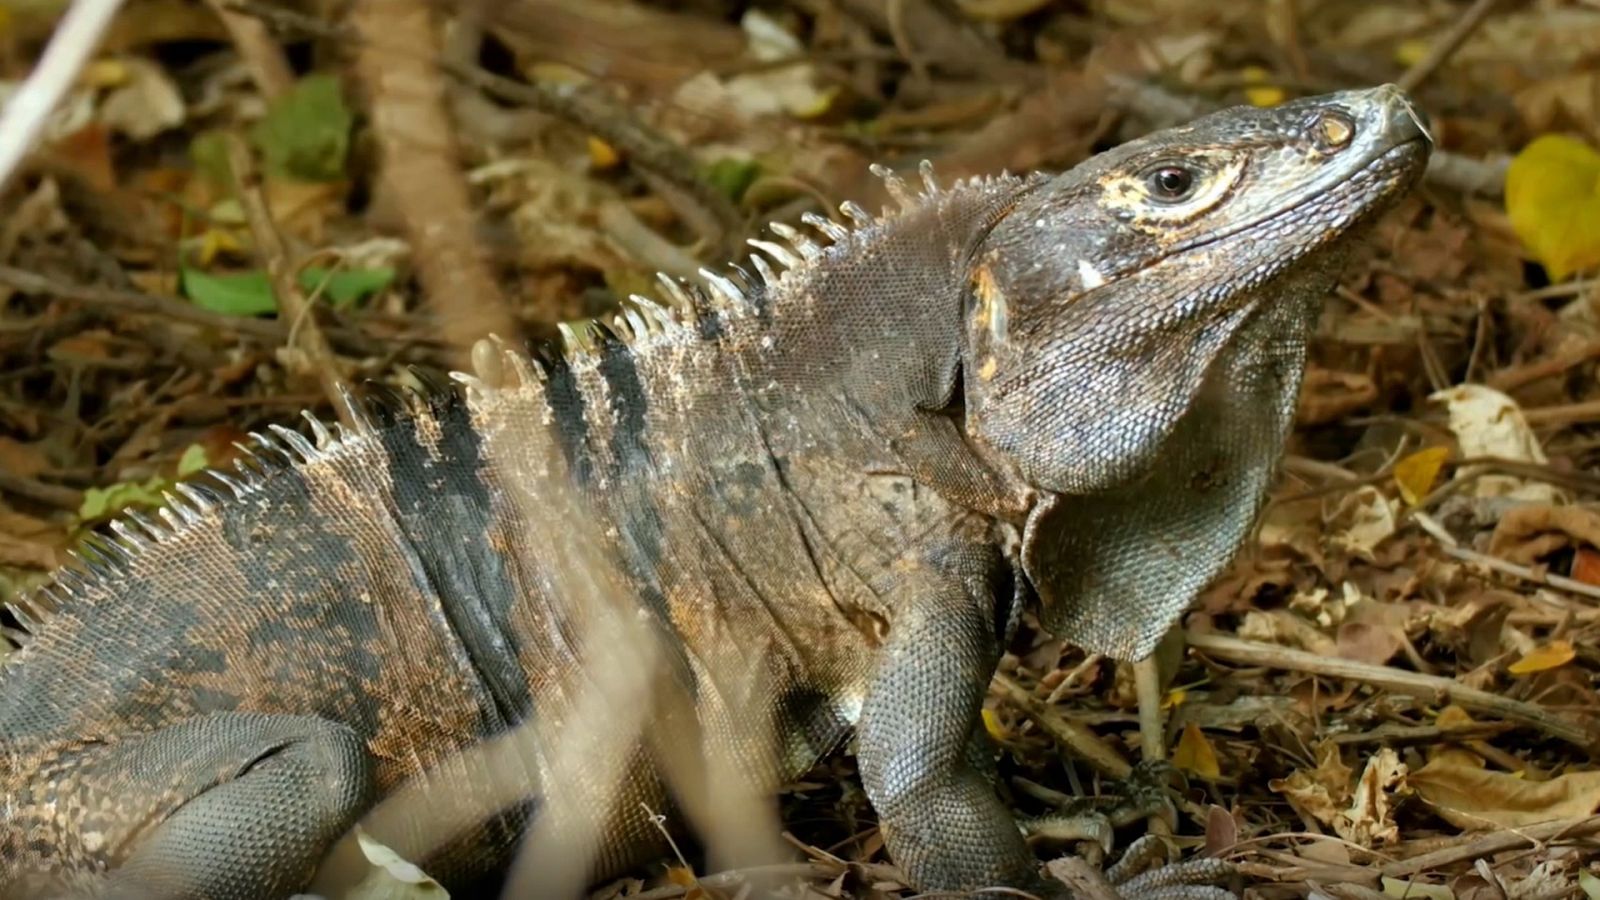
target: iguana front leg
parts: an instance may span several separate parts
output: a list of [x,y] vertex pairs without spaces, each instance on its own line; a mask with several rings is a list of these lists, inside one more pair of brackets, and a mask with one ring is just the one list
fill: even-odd
[[48,796],[31,797],[32,803],[84,810],[74,842],[85,855],[98,856],[110,869],[104,883],[90,889],[96,895],[118,898],[235,900],[287,896],[306,885],[325,853],[365,810],[374,796],[371,761],[362,739],[349,728],[316,717],[216,712],[153,731],[65,750],[54,762],[62,770]]
[[858,756],[865,789],[879,817],[881,831],[892,859],[919,891],[970,891],[987,887],[1022,889],[1041,896],[1061,896],[1065,891],[1044,879],[1015,822],[976,763],[973,742],[983,738],[980,709],[1014,616],[1011,592],[999,583],[1004,564],[991,550],[964,548],[941,553],[924,578],[908,578],[901,586],[896,616],[866,695],[858,727]]
[[[980,896],[1015,897],[1018,889],[1046,899],[1072,896],[1066,884],[1043,876],[1016,820],[996,795],[988,738],[979,713],[1002,650],[1016,624],[1020,602],[1001,576],[1007,571],[996,553],[984,548],[965,548],[942,554],[927,567],[925,577],[908,579],[898,590],[912,592],[903,598],[868,689],[858,727],[857,751],[864,787],[879,817],[880,829],[893,861],[917,890],[973,892],[988,888],[1011,888]],[[1139,875],[1127,866],[1137,860],[1128,858],[1105,873],[1119,894],[1128,900],[1219,900],[1232,894],[1211,884],[1232,870],[1219,859],[1179,863]]]

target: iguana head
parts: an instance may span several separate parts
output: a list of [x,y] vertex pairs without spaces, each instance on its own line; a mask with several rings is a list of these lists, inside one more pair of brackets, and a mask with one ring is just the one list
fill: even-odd
[[964,379],[968,431],[1015,464],[1028,482],[1053,497],[1056,514],[1070,508],[1078,530],[1098,528],[1093,536],[1058,536],[1043,507],[1030,525],[1029,574],[1046,602],[1046,623],[1095,648],[1126,654],[1147,651],[1198,589],[1225,564],[1251,523],[1285,438],[1319,301],[1330,290],[1353,234],[1418,179],[1432,143],[1401,90],[1386,86],[1304,99],[1268,109],[1235,108],[1120,146],[1026,193],[975,247],[970,263]]

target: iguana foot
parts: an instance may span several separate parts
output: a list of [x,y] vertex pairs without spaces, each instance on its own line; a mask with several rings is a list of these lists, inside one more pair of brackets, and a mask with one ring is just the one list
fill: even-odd
[[1133,843],[1118,862],[1102,873],[1082,859],[1064,858],[1048,864],[1048,871],[1067,886],[1073,896],[1087,900],[1234,900],[1236,895],[1221,884],[1236,874],[1232,863],[1216,858],[1201,858],[1178,862],[1168,862],[1166,841],[1155,835],[1146,835]]
[[1172,822],[1176,817],[1168,792],[1168,779],[1174,769],[1165,761],[1146,761],[1135,765],[1129,776],[1118,784],[1111,798],[1084,798],[1062,807],[1055,812],[1017,820],[1028,841],[1056,843],[1087,842],[1097,845],[1105,855],[1113,848],[1114,830],[1155,815]]
[[1106,878],[1126,900],[1231,900],[1235,893],[1220,885],[1237,874],[1233,863],[1214,857],[1204,857],[1174,862],[1168,861],[1168,843],[1156,835],[1145,835],[1134,842],[1118,862],[1107,870]]

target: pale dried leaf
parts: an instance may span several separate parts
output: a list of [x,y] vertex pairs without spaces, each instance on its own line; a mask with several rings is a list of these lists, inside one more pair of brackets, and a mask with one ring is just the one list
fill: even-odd
[[136,140],[147,140],[162,132],[182,125],[186,119],[186,110],[181,93],[168,75],[158,66],[146,60],[131,58],[121,61],[126,73],[123,83],[108,93],[103,101],[97,119],[110,129]]
[[372,867],[362,881],[344,895],[345,900],[447,900],[449,894],[435,881],[414,864],[404,859],[389,848],[358,829],[356,835],[360,850]]
[[1350,781],[1352,770],[1342,762],[1337,745],[1325,741],[1317,749],[1318,765],[1313,769],[1298,769],[1287,778],[1270,780],[1269,788],[1285,796],[1321,823],[1330,825],[1343,814],[1350,799]]
[[1406,784],[1407,768],[1393,748],[1383,747],[1367,760],[1367,764],[1357,782],[1353,798],[1347,810],[1335,817],[1331,824],[1336,832],[1344,839],[1365,847],[1399,840],[1399,829],[1393,818],[1393,793]]
[[[1455,433],[1462,455],[1466,457],[1492,456],[1516,461],[1544,464],[1547,459],[1540,444],[1514,400],[1504,393],[1482,385],[1465,384],[1434,393],[1429,399],[1447,403],[1450,429]],[[1503,496],[1537,502],[1556,502],[1565,498],[1563,493],[1550,485],[1503,475],[1486,475],[1476,479],[1473,485],[1474,496]],[[1463,470],[1455,476],[1459,478],[1469,473]]]
[[1374,486],[1366,485],[1345,495],[1340,501],[1329,524],[1329,542],[1353,555],[1369,560],[1373,560],[1375,548],[1396,532],[1395,503]]
[[1409,785],[1449,823],[1465,829],[1518,828],[1552,820],[1591,815],[1600,805],[1600,770],[1575,771],[1541,782],[1529,781],[1510,773],[1490,770],[1468,763],[1459,755],[1437,757],[1409,776]]
[[1382,880],[1383,894],[1396,900],[1455,900],[1455,893],[1448,886],[1418,881],[1406,881],[1383,875]]
[[1600,514],[1589,508],[1578,506],[1555,506],[1547,504],[1525,504],[1506,510],[1497,523],[1489,547],[1489,553],[1523,564],[1534,564],[1541,556],[1575,544],[1600,549]]

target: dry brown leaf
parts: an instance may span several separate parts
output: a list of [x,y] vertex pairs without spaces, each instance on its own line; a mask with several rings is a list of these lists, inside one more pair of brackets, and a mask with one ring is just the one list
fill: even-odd
[[1575,555],[1571,569],[1570,577],[1579,582],[1592,585],[1600,585],[1600,552],[1586,548],[1579,548]]
[[1496,526],[1489,547],[1489,553],[1526,565],[1535,563],[1540,557],[1576,542],[1581,542],[1595,548],[1600,548],[1600,514],[1582,506],[1558,506],[1546,504],[1527,504],[1506,509]]
[[1543,133],[1559,131],[1569,127],[1593,127],[1593,123],[1600,119],[1600,71],[1576,71],[1557,77],[1542,80],[1517,92],[1512,99],[1529,133]]
[[47,544],[15,537],[0,531],[0,565],[44,571],[52,569],[63,562],[63,555],[54,547]]
[[1463,829],[1518,828],[1552,820],[1590,815],[1600,806],[1600,770],[1570,772],[1544,782],[1531,782],[1510,773],[1489,770],[1466,762],[1459,753],[1435,758],[1408,778],[1410,786],[1448,822]]
[[1384,747],[1370,757],[1357,783],[1352,801],[1348,809],[1333,820],[1332,824],[1336,832],[1346,840],[1367,847],[1395,841],[1399,838],[1398,826],[1394,821],[1391,794],[1406,784],[1407,768],[1392,748]]
[[1394,534],[1397,528],[1393,503],[1374,486],[1367,485],[1345,495],[1340,501],[1329,524],[1329,542],[1351,554],[1369,561],[1373,560],[1375,547]]
[[1336,640],[1337,654],[1341,658],[1378,665],[1386,663],[1402,649],[1404,642],[1399,628],[1392,625],[1370,622],[1347,622],[1339,627]]
[[8,437],[0,436],[0,471],[8,472],[18,477],[32,477],[50,468],[50,463],[48,457],[38,444],[24,443]]
[[1313,366],[1308,368],[1300,395],[1297,415],[1298,421],[1307,424],[1321,424],[1338,420],[1371,405],[1378,397],[1377,384],[1366,373],[1344,372]]
[[1007,22],[1032,14],[1047,5],[1052,0],[956,0],[956,4],[964,14],[976,20],[1000,22]]
[[1317,749],[1318,765],[1313,769],[1298,769],[1287,778],[1270,780],[1268,788],[1281,794],[1323,824],[1331,824],[1344,812],[1350,796],[1350,781],[1352,770],[1342,762],[1338,746],[1331,742],[1323,742]]

